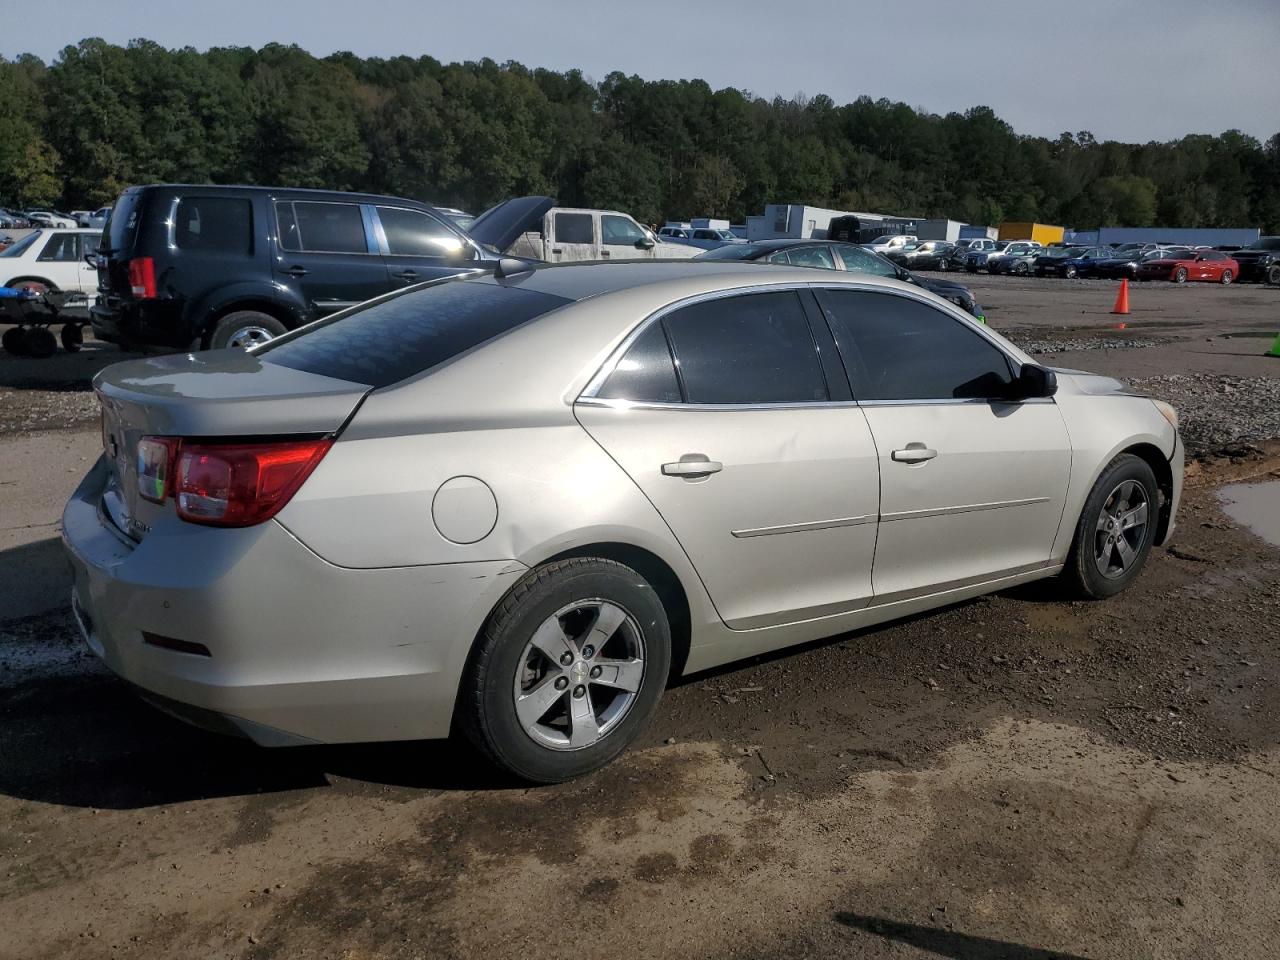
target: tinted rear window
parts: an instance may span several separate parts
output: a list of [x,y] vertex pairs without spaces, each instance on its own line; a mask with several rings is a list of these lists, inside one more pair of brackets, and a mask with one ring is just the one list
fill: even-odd
[[191,196],[182,198],[177,205],[174,228],[175,243],[179,249],[238,254],[249,254],[252,250],[252,214],[250,200],[240,198]]
[[435,367],[478,345],[572,301],[561,297],[489,283],[451,281],[395,297],[317,325],[301,336],[285,340],[259,352],[265,361],[312,373],[375,387],[387,386]]
[[142,200],[143,196],[141,192],[126,192],[120,196],[110,214],[104,235],[110,250],[118,252],[131,252],[138,229],[142,208]]

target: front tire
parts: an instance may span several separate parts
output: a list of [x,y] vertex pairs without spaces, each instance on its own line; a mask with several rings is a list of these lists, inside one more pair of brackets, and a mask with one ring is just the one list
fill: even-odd
[[1078,269],[1074,266],[1067,266],[1064,270],[1064,277],[1068,279],[1075,279],[1078,275]]
[[1280,287],[1280,264],[1276,264],[1269,267],[1266,274],[1266,284]]
[[0,335],[0,344],[6,352],[17,357],[24,357],[28,355],[26,329],[20,326],[14,326],[4,331],[3,335]]
[[220,319],[206,338],[207,349],[221,349],[231,347],[245,349],[271,340],[287,332],[287,328],[277,319],[263,312],[251,310],[242,310],[229,313]]
[[602,768],[618,756],[648,726],[665,686],[671,658],[671,638],[667,614],[656,592],[638,573],[623,564],[600,558],[570,558],[535,569],[520,580],[489,618],[466,670],[459,696],[457,724],[470,741],[496,766],[524,780],[537,783],[561,782]]
[[1079,519],[1065,574],[1075,594],[1087,599],[1103,599],[1118,594],[1132,584],[1145,564],[1153,543],[1158,515],[1157,484],[1150,466],[1141,458],[1131,454],[1121,454],[1106,467],[1089,494]]

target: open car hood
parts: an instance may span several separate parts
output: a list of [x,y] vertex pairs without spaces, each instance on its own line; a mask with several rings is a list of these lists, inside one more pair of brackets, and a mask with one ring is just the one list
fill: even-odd
[[556,203],[555,199],[543,196],[532,196],[509,199],[491,208],[476,218],[466,231],[477,243],[495,253],[505,253],[524,232],[539,228],[542,218]]

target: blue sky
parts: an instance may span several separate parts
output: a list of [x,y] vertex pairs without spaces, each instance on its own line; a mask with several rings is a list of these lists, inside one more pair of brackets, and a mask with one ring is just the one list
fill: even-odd
[[21,4],[22,17],[8,16],[0,40],[0,54],[10,57],[29,51],[51,61],[62,47],[92,35],[120,43],[143,36],[168,46],[260,45],[273,41],[297,44],[319,55],[346,49],[365,56],[430,55],[444,61],[491,58],[559,69],[578,67],[595,80],[615,69],[652,79],[701,78],[716,87],[736,86],[764,96],[826,93],[841,103],[867,93],[943,113],[985,103],[1021,132],[1048,136],[1088,129],[1101,139],[1142,141],[1237,128],[1263,139],[1280,131],[1280,0],[841,0],[628,0],[627,4],[605,0],[488,0],[482,3],[441,3],[424,0],[216,0],[207,3],[188,0],[46,0]]

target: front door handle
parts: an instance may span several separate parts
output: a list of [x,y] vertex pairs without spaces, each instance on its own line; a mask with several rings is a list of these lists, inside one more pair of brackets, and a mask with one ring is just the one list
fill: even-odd
[[892,451],[891,456],[893,461],[911,464],[922,463],[935,458],[938,454],[936,450],[928,448],[922,443],[914,442],[908,444],[905,448]]
[[407,281],[417,280],[418,274],[414,269],[407,269],[393,274],[394,277]]
[[308,272],[306,268],[299,265],[294,265],[284,271],[287,274],[293,277],[304,277]]
[[664,463],[661,468],[662,475],[693,479],[707,476],[721,471],[724,467],[721,462],[711,460],[700,454],[686,454],[677,462]]

